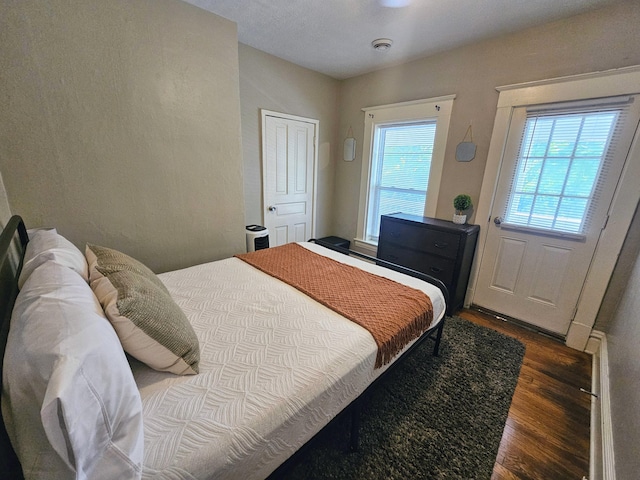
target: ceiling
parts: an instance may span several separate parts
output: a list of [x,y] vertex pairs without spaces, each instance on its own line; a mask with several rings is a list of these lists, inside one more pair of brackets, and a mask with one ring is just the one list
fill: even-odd
[[[346,78],[450,49],[481,40],[574,15],[615,3],[618,0],[184,0],[237,23],[239,42],[299,65],[339,79]],[[372,41],[379,38],[393,39],[392,47],[385,52],[373,50]],[[399,8],[387,8],[384,4],[408,4]]]

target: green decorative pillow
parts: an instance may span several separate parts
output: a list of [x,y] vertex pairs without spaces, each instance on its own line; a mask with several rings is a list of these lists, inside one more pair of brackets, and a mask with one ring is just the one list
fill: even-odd
[[[87,246],[87,257],[90,269],[90,284],[107,317],[112,324],[126,352],[154,369],[181,375],[198,373],[200,356],[198,339],[185,314],[173,300],[161,281],[144,265],[132,259],[134,264],[129,261],[118,263],[109,263],[107,267],[102,267],[100,263],[101,247]],[[122,257],[112,256],[120,261],[127,256],[121,253]],[[90,253],[94,250],[99,252],[92,259]],[[93,272],[99,272],[93,277]]]
[[85,254],[89,268],[89,280],[90,282],[108,274],[124,270],[134,272],[142,276],[147,278],[168,294],[169,293],[165,286],[152,270],[139,261],[119,251],[110,248],[89,244],[87,244]]

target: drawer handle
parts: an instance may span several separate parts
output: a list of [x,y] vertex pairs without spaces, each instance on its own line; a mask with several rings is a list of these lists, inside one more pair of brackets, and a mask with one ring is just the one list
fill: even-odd
[[435,273],[439,273],[443,271],[441,268],[435,267],[430,267],[430,271]]
[[440,249],[446,248],[449,244],[445,242],[443,243],[439,243],[437,242],[433,245],[437,248],[441,248]]
[[398,259],[398,256],[394,255],[389,255],[389,258],[394,261]]

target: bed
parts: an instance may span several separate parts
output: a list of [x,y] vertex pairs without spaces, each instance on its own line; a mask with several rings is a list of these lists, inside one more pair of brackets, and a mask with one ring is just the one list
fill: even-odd
[[[34,268],[33,259],[23,260],[29,236],[19,216],[11,218],[0,239],[2,327],[1,336],[3,425],[0,431],[2,471],[29,478],[42,478],[50,471],[73,473],[74,478],[254,478],[281,477],[303,446],[309,445],[315,435],[342,412],[352,413],[352,446],[357,447],[357,413],[365,394],[422,341],[432,338],[436,355],[443,328],[447,297],[446,287],[433,278],[390,264],[386,265],[355,252],[327,248],[308,241],[294,246],[299,254],[321,257],[320,262],[349,266],[404,285],[427,294],[433,311],[421,334],[403,344],[381,361],[380,345],[368,330],[328,307],[311,292],[304,292],[243,258],[235,257],[158,275],[145,291],[166,290],[197,336],[198,362],[192,363],[193,350],[167,361],[156,351],[150,359],[165,362],[159,367],[129,355],[127,335],[121,336],[118,323],[103,321],[110,307],[100,290],[87,288],[96,265],[88,246],[85,266],[75,255],[71,260],[63,254],[44,255],[46,261]],[[81,316],[97,329],[80,336],[80,344],[71,344],[58,325],[74,316],[82,303],[87,304]],[[33,389],[25,393],[20,382],[39,376],[49,377],[37,402],[40,418],[35,422],[19,418],[33,400]],[[38,311],[33,302],[44,302],[45,320],[57,315],[55,331],[42,333],[31,318]],[[48,342],[56,348],[65,345],[53,361],[34,361],[28,355]],[[58,287],[74,289],[69,313],[58,314],[58,302],[66,301]],[[76,410],[89,409],[97,397],[98,416],[88,421],[89,413],[75,419]],[[89,352],[74,363],[67,360],[72,347]],[[30,453],[25,443],[43,443],[48,453]],[[56,293],[43,293],[40,277],[50,282]],[[75,326],[62,329],[75,335]]]

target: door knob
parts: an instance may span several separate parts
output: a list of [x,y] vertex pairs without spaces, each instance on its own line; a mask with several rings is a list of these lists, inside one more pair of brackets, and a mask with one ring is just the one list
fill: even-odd
[[276,207],[274,206],[269,206],[268,208],[268,212],[269,211],[271,212],[276,211]]
[[495,225],[499,225],[501,224],[503,220],[502,217],[495,217],[494,220]]

